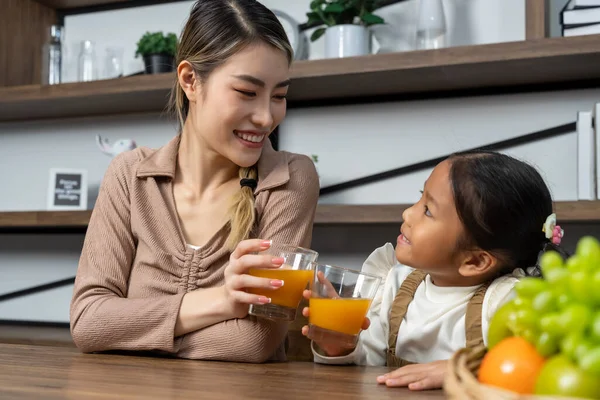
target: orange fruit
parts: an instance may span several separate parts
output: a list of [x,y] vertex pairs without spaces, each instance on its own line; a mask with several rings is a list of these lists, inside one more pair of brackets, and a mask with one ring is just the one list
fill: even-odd
[[533,394],[535,387],[537,378],[546,360],[536,351],[534,346],[521,337],[508,337],[497,344],[484,356],[480,368],[478,378],[481,383],[487,384],[516,392],[522,394]]

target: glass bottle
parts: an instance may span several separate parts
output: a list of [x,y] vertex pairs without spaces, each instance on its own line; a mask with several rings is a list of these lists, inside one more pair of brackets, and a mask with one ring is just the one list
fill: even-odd
[[78,81],[83,82],[92,81],[97,79],[97,70],[95,50],[95,43],[89,40],[85,40],[81,42],[81,48],[79,56],[78,65]]
[[51,85],[60,84],[62,80],[61,74],[62,66],[62,28],[57,25],[52,25],[50,29],[50,40],[43,46],[42,63],[41,73],[42,71],[41,82],[44,85]]
[[446,47],[447,32],[446,27],[445,14],[442,0],[420,0],[416,36],[416,45],[417,49],[437,49]]

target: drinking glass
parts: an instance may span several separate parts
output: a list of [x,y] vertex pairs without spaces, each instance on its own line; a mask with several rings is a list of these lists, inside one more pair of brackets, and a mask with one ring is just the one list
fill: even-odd
[[250,268],[249,275],[265,278],[283,280],[284,286],[274,290],[253,288],[247,291],[251,293],[271,298],[271,303],[262,305],[250,305],[249,314],[260,317],[279,320],[293,321],[304,291],[313,278],[313,262],[317,260],[318,253],[312,250],[281,243],[272,243],[271,247],[258,254],[268,254],[274,257],[281,257],[285,260],[280,268]]
[[381,282],[381,277],[368,274],[363,272],[332,265],[327,265],[314,263],[314,278],[311,285],[311,297],[309,301],[309,327],[308,338],[321,343],[328,342],[346,347],[355,347],[360,331],[373,299]]

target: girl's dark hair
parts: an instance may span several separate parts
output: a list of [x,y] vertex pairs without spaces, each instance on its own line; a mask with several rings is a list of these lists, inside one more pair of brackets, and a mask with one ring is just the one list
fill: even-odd
[[[469,151],[453,154],[450,158],[450,177],[457,213],[465,228],[465,236],[458,242],[461,248],[479,248],[489,252],[498,258],[502,266],[502,272],[510,272],[516,268],[526,268],[537,265],[540,253],[550,249],[558,250],[563,256],[567,255],[562,250],[550,242],[542,231],[543,226],[547,218],[553,211],[553,204],[550,192],[543,178],[533,166],[504,154],[488,151]],[[540,274],[538,269],[532,274]]]

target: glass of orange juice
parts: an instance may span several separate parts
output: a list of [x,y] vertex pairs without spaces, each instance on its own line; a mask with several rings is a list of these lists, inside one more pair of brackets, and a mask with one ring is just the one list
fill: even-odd
[[321,342],[330,342],[346,347],[352,347],[356,345],[361,328],[370,306],[381,282],[381,277],[368,274],[354,270],[331,265],[315,264],[314,278],[311,284],[311,297],[309,301],[309,327],[308,338]]
[[285,260],[280,268],[253,268],[249,269],[249,275],[272,279],[283,280],[284,286],[274,290],[252,288],[247,290],[250,293],[256,294],[271,298],[271,303],[262,305],[250,305],[249,314],[270,319],[293,321],[296,316],[296,311],[301,301],[303,292],[312,280],[314,275],[313,262],[317,260],[318,253],[312,250],[286,244],[272,243],[271,247],[258,254],[268,254],[274,257],[281,257]]

